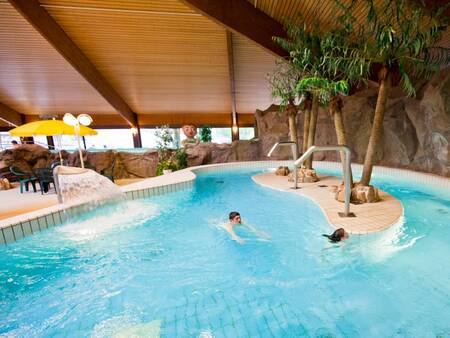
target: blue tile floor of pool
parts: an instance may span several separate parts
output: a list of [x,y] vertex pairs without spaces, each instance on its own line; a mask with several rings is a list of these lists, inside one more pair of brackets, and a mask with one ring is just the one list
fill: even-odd
[[[321,234],[332,231],[318,207],[308,199],[257,186],[251,179],[252,171],[237,170],[229,172],[200,174],[192,190],[144,199],[102,206],[70,219],[60,226],[0,248],[0,334],[9,337],[123,337],[138,333],[144,336],[187,337],[450,337],[450,199],[439,189],[431,191],[411,183],[375,177],[376,184],[403,201],[405,208],[405,222],[384,232],[365,236],[353,236],[341,245],[330,244]],[[246,242],[242,245],[235,243],[221,227],[231,210],[238,210],[244,220],[265,234],[238,229],[238,233]]]

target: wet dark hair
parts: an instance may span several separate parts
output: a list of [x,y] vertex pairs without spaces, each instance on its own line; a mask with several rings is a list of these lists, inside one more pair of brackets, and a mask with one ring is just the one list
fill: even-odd
[[329,235],[323,234],[323,236],[328,238],[331,242],[338,242],[342,240],[345,237],[346,233],[344,229],[342,228],[338,228],[340,229],[335,230],[332,235]]
[[15,145],[18,145],[18,142],[16,140],[12,140],[11,143]]
[[240,213],[235,211],[233,211],[229,213],[229,220],[231,220],[235,218],[236,216],[240,216]]

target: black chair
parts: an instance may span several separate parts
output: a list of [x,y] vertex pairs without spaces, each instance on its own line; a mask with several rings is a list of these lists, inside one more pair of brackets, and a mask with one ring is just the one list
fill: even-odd
[[68,166],[68,161],[64,159],[62,163],[62,165],[59,159],[54,161],[50,164],[50,169],[52,170],[57,166],[61,165],[65,166]]
[[18,168],[14,166],[11,166],[10,169],[11,173],[17,176],[19,180],[20,184],[20,192],[23,193],[24,186],[26,191],[29,191],[29,183],[31,183],[34,192],[36,192],[36,183],[38,180],[36,176],[32,174],[23,172]]
[[37,168],[33,170],[38,180],[40,186],[41,194],[46,193],[47,193],[50,187],[50,183],[51,185],[52,183],[54,188],[55,186],[53,175],[53,170],[50,168]]

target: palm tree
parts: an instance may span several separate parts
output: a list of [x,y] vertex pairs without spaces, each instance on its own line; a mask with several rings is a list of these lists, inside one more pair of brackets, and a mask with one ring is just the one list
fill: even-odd
[[[290,140],[298,145],[297,128],[296,119],[298,111],[298,108],[296,104],[297,96],[296,85],[302,76],[302,72],[301,72],[291,64],[282,60],[278,60],[274,71],[266,76],[270,85],[273,98],[281,100],[280,105],[280,111],[287,114],[288,118]],[[298,152],[295,156],[298,157]]]
[[[348,81],[344,80],[334,81],[326,78],[309,77],[301,79],[297,85],[297,90],[307,90],[315,94],[319,101],[323,105],[328,105],[330,114],[334,121],[335,128],[337,139],[339,145],[347,145],[347,140],[345,135],[345,131],[342,114],[343,102],[341,95],[348,95],[349,89]],[[345,161],[344,154],[342,151],[340,155],[341,159],[341,163],[344,165]]]
[[[303,20],[299,20],[304,23],[300,25],[295,25],[289,22],[286,26],[288,38],[274,37],[274,40],[284,49],[289,53],[288,61],[295,68],[302,72],[303,76],[316,76],[320,70],[320,59],[321,55],[320,46],[320,37],[317,23],[308,24]],[[308,125],[308,132],[303,134],[303,149],[304,151],[314,144],[319,106],[319,99],[312,93],[298,91],[298,94],[304,94],[306,100],[305,107],[305,123],[304,131]],[[306,167],[312,169],[312,155],[307,162]]]
[[[366,8],[367,20],[357,30],[359,37],[359,41],[365,40],[353,53],[359,58],[363,58],[369,63],[381,65],[378,75],[379,89],[372,129],[365,157],[361,183],[367,187],[370,183],[375,155],[381,139],[383,127],[383,120],[390,88],[397,83],[396,79],[400,80],[407,95],[414,96],[415,90],[411,80],[412,77],[423,78],[428,78],[442,66],[450,64],[450,49],[435,46],[448,26],[448,20],[445,15],[446,7],[442,7],[430,14],[425,8],[406,0],[384,0],[379,4],[375,4],[373,0],[365,0],[364,4]],[[351,6],[348,11],[354,11]],[[349,39],[355,39],[352,35]]]

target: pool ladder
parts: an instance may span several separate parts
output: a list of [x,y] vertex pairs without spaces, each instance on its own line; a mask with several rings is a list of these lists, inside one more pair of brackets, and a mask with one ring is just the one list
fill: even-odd
[[287,142],[276,142],[269,152],[267,156],[270,157],[277,147],[282,146],[291,146],[294,162],[294,187],[291,189],[299,189],[298,184],[298,169],[314,152],[323,151],[335,151],[342,152],[346,155],[344,156],[343,171],[344,175],[345,197],[345,201],[344,212],[338,212],[339,216],[344,217],[355,217],[354,213],[350,212],[350,203],[351,191],[350,182],[352,181],[351,162],[351,152],[350,148],[344,145],[328,146],[311,146],[300,158],[296,159],[297,153],[297,143],[291,141]]

